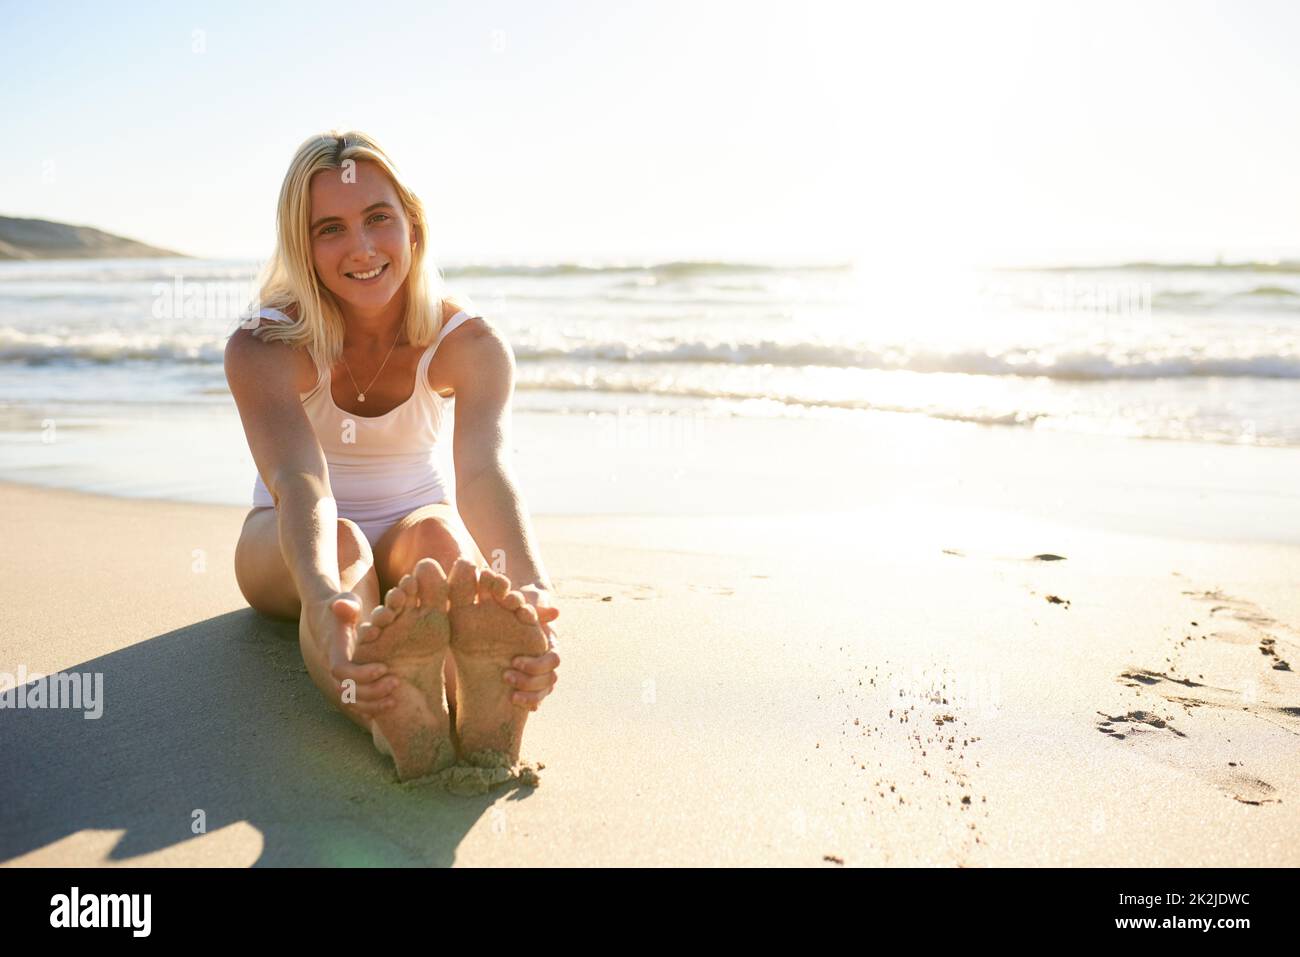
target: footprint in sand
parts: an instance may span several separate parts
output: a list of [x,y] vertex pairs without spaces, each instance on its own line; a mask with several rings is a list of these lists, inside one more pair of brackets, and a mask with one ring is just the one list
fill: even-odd
[[1217,783],[1220,789],[1241,803],[1256,806],[1272,803],[1282,803],[1275,795],[1277,789],[1266,781],[1242,772],[1227,772],[1217,776]]
[[[1223,793],[1242,803],[1256,806],[1271,803],[1281,803],[1280,799],[1274,796],[1276,789],[1266,781],[1239,771],[1212,771],[1201,768],[1191,768],[1198,776],[1212,784]],[[1170,719],[1166,720],[1151,712],[1135,710],[1120,716],[1111,716],[1099,711],[1101,718],[1096,725],[1099,731],[1118,740],[1122,740],[1145,735],[1157,735],[1168,733],[1185,739],[1187,735],[1173,727]],[[1169,760],[1170,764],[1184,770],[1189,769],[1185,760]]]
[[1098,730],[1119,739],[1132,735],[1157,732],[1164,732],[1181,738],[1187,735],[1172,726],[1172,718],[1163,718],[1152,712],[1140,710],[1132,710],[1121,716],[1112,716],[1099,711],[1102,720],[1096,723]]
[[[1211,606],[1207,611],[1193,612],[1181,637],[1177,639],[1163,670],[1135,667],[1123,670],[1116,679],[1142,696],[1155,692],[1166,702],[1183,708],[1195,734],[1188,736],[1151,710],[1132,710],[1119,717],[1099,712],[1098,730],[1114,738],[1157,742],[1170,740],[1171,734],[1188,740],[1174,751],[1158,745],[1147,753],[1182,770],[1188,770],[1240,803],[1256,806],[1282,802],[1273,784],[1241,771],[1231,749],[1241,722],[1264,721],[1290,734],[1300,736],[1300,707],[1292,704],[1297,689],[1289,687],[1286,663],[1277,652],[1278,639],[1269,632],[1295,631],[1248,601],[1232,598],[1218,591],[1185,590],[1182,594]],[[1216,715],[1209,723],[1197,723],[1196,712],[1203,708]]]
[[615,599],[648,600],[660,597],[660,591],[653,586],[593,577],[571,577],[555,580],[557,599],[609,601]]
[[721,596],[729,596],[734,594],[734,589],[724,586],[719,586],[695,583],[691,583],[688,587],[692,591]]
[[[1291,671],[1289,661],[1282,657],[1278,649],[1278,640],[1274,632],[1285,632],[1294,638],[1300,631],[1284,622],[1276,620],[1250,601],[1231,597],[1217,590],[1200,591],[1184,590],[1183,594],[1210,605],[1209,614],[1210,618],[1217,621],[1235,621],[1246,625],[1245,631],[1213,631],[1208,636],[1218,640],[1236,643],[1258,643],[1260,653],[1272,659],[1271,664],[1276,671]],[[1295,646],[1293,641],[1287,643],[1294,652]]]
[[[1295,642],[1278,634],[1297,634],[1296,629],[1274,618],[1250,601],[1231,597],[1217,590],[1198,591],[1186,589],[1183,594],[1210,606],[1208,615],[1199,615],[1201,621],[1208,617],[1210,622],[1203,626],[1196,620],[1191,621],[1191,631],[1177,645],[1171,661],[1180,665],[1179,670],[1203,676],[1207,670],[1213,675],[1214,659],[1209,650],[1210,643],[1254,647],[1261,657],[1253,659],[1265,665],[1267,670],[1257,674],[1247,689],[1234,690],[1210,687],[1209,692],[1199,692],[1200,703],[1226,707],[1247,704],[1247,710],[1261,717],[1271,714],[1273,720],[1294,733],[1300,733],[1300,724],[1289,720],[1295,717],[1288,709],[1298,689],[1288,683],[1291,666],[1281,649],[1296,650]],[[1169,681],[1168,675],[1155,673]]]

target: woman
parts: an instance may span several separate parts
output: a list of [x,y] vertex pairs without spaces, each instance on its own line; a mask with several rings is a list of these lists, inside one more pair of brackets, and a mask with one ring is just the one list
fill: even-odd
[[[277,214],[278,246],[259,284],[262,309],[229,338],[225,369],[259,475],[234,558],[237,583],[250,605],[264,615],[299,620],[300,646],[308,673],[329,702],[370,733],[405,781],[463,762],[483,766],[514,766],[526,717],[553,688],[559,663],[551,623],[558,615],[509,464],[509,414],[515,362],[507,341],[463,299],[444,298],[440,272],[427,262],[427,220],[421,203],[374,140],[358,132],[329,132],[301,144],[282,183]],[[432,453],[447,409],[454,398],[455,507],[449,502]]]

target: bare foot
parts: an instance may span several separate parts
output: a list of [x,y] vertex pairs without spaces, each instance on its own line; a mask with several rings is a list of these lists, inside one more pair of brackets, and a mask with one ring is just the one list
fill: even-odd
[[460,559],[453,565],[449,579],[450,595],[451,649],[457,670],[456,693],[456,720],[462,760],[469,764],[493,767],[514,766],[518,761],[524,727],[530,708],[512,703],[513,688],[502,679],[515,656],[544,654],[549,646],[534,609],[519,592],[511,592],[508,578]]
[[355,663],[383,662],[388,668],[388,676],[400,680],[392,696],[396,703],[372,719],[371,730],[376,747],[394,759],[399,779],[405,781],[431,774],[455,763],[455,756],[444,695],[443,671],[450,635],[447,611],[448,583],[439,563],[426,557],[387,594],[384,601],[359,628]]

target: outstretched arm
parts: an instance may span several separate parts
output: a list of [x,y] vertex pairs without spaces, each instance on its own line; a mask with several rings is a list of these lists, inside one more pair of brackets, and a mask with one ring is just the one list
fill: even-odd
[[[559,614],[551,599],[551,583],[543,567],[528,513],[510,464],[510,409],[514,383],[515,363],[509,343],[485,320],[467,325],[459,334],[451,367],[456,399],[453,453],[456,476],[457,511],[489,566],[507,577],[535,608],[554,648],[554,630],[550,624]],[[517,659],[516,702],[536,706],[554,685],[559,656],[553,650],[542,656]]]
[[337,507],[330,488],[325,457],[303,409],[294,380],[294,358],[288,345],[260,341],[250,330],[240,329],[230,338],[225,351],[225,370],[257,468],[275,501],[280,545],[313,636],[323,643],[335,682],[352,679],[357,685],[356,710],[373,715],[386,697],[374,683],[388,670],[381,664],[354,665],[351,660],[355,639],[355,628],[340,621],[339,601],[352,604],[359,615],[362,605],[355,594],[341,591],[337,550]]

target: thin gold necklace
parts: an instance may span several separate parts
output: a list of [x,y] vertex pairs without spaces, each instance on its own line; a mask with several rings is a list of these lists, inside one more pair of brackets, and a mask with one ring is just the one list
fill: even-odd
[[401,335],[402,330],[399,324],[398,335],[375,376],[363,391],[356,381],[344,356],[340,353],[340,358],[344,363],[345,367],[353,383],[354,387],[358,389],[357,401],[364,403],[366,398],[365,394],[374,384],[385,367],[394,350]]

